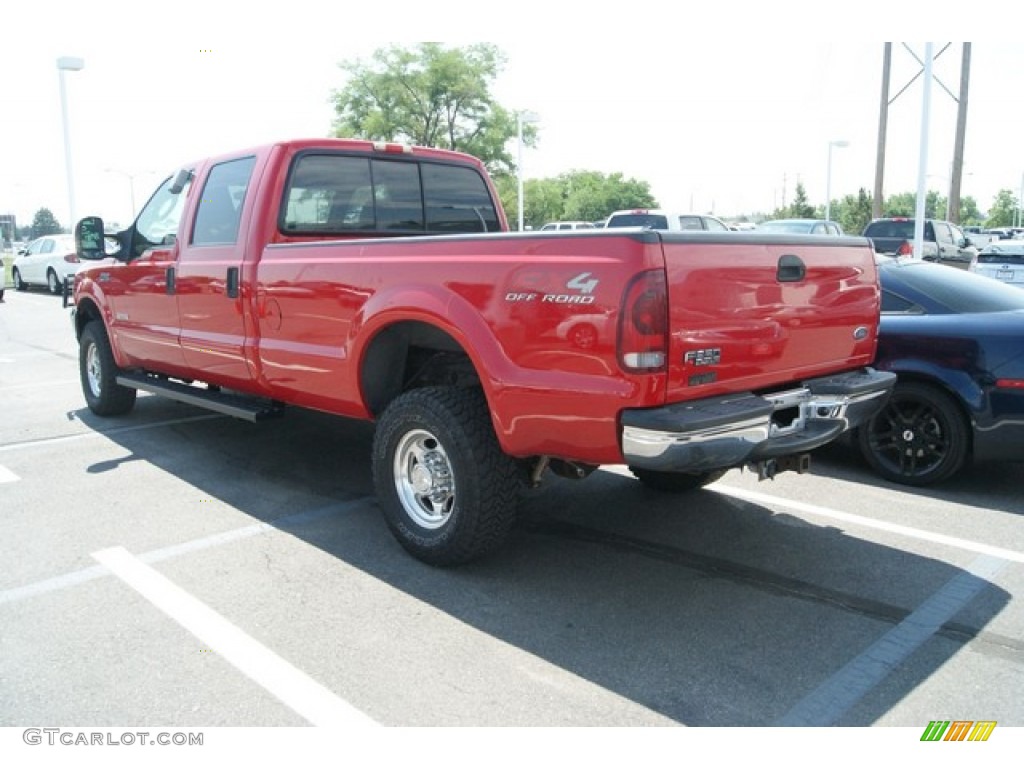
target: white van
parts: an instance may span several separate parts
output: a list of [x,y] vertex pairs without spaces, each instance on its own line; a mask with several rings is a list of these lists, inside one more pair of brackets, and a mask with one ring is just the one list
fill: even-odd
[[733,231],[722,221],[712,215],[688,213],[674,213],[659,209],[634,209],[616,211],[610,215],[605,224],[605,228],[640,227],[652,229],[676,231],[707,231],[728,232]]
[[596,229],[595,225],[587,221],[562,221],[558,222],[551,222],[547,223],[541,227],[541,231],[554,231],[585,229]]

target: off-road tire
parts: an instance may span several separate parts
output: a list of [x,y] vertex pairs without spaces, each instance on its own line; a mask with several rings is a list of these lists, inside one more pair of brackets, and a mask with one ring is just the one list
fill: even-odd
[[445,566],[465,563],[492,552],[504,542],[515,520],[519,484],[515,462],[501,451],[495,435],[486,401],[481,390],[450,387],[430,387],[410,391],[393,400],[377,423],[372,452],[372,465],[377,496],[387,524],[399,543],[416,558],[431,565]]
[[111,416],[125,414],[133,408],[137,393],[136,389],[117,384],[116,379],[118,371],[105,329],[101,322],[95,320],[88,323],[82,332],[79,342],[80,379],[84,396],[91,411],[101,416]]

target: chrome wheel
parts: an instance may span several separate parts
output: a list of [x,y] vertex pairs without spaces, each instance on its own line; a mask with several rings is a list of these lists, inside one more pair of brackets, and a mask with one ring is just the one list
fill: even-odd
[[93,396],[98,398],[101,394],[101,387],[102,365],[99,353],[96,344],[90,344],[86,353],[86,375],[89,388]]
[[445,525],[451,516],[456,500],[455,481],[448,455],[436,437],[428,431],[420,429],[409,432],[403,437],[395,453],[393,472],[395,486],[400,500],[407,513],[416,523],[426,529],[435,530]]

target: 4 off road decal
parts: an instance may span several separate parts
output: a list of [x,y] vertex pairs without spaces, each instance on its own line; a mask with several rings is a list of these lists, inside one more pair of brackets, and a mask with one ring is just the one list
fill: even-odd
[[532,302],[562,304],[575,304],[586,305],[595,303],[595,298],[592,294],[599,283],[598,279],[592,277],[590,272],[583,272],[573,277],[565,283],[565,289],[577,292],[573,293],[543,293],[532,291],[520,292],[512,291],[506,293],[505,300],[509,302]]

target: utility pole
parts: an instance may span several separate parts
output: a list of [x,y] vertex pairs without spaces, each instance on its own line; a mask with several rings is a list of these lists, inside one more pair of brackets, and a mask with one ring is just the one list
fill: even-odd
[[887,128],[892,43],[887,41],[884,45],[878,140],[874,191],[872,203],[872,218],[881,218],[883,209],[885,155]]
[[960,196],[963,172],[963,159],[967,113],[970,67],[971,42],[964,42],[962,50],[961,77],[953,161],[952,162],[948,205],[949,215],[949,220],[956,224],[960,224],[961,200]]

